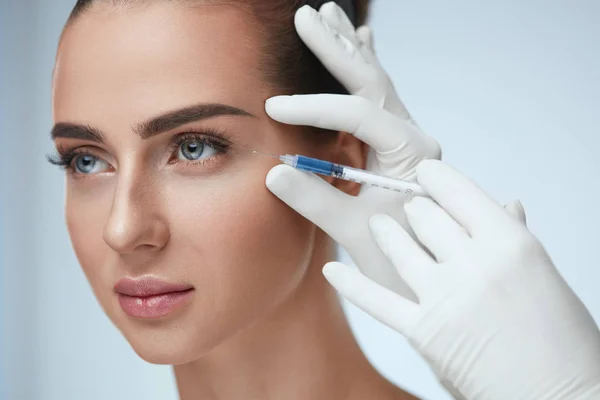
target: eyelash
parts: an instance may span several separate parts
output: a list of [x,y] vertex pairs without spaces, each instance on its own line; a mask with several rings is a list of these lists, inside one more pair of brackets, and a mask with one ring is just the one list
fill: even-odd
[[[210,147],[217,151],[217,155],[209,158],[195,161],[189,159],[184,163],[190,166],[202,165],[212,161],[214,158],[227,153],[232,143],[228,136],[222,132],[215,129],[210,129],[200,132],[187,132],[174,136],[169,146],[172,153],[176,151],[185,143],[191,141],[195,141],[202,142],[203,145]],[[74,168],[73,163],[76,157],[86,155],[101,159],[88,150],[78,148],[66,149],[59,147],[56,153],[47,157],[49,162],[64,169],[69,173],[75,174],[79,174]],[[82,175],[94,175],[92,174],[81,174]],[[183,160],[174,160],[178,162]]]

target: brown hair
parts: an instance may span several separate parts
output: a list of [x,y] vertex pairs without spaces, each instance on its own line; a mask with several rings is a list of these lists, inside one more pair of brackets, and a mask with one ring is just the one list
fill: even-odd
[[[264,36],[271,39],[265,41],[260,67],[264,74],[267,82],[272,82],[277,89],[286,94],[332,93],[337,94],[346,94],[347,92],[343,87],[325,68],[304,44],[296,33],[293,22],[295,11],[305,5],[309,5],[318,10],[327,0],[203,0],[212,3],[239,4],[247,7],[259,22],[260,28]],[[336,2],[346,13],[357,27],[364,24],[367,18],[370,0],[337,0]],[[150,0],[78,0],[71,13],[67,25],[92,5],[99,2],[109,2],[116,6],[125,6],[145,3]],[[190,0],[178,0],[184,4]]]

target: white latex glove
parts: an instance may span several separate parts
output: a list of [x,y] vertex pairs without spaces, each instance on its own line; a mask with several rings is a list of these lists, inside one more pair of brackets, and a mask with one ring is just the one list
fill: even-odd
[[589,312],[559,274],[541,243],[527,229],[524,224],[511,217],[471,181],[440,161],[428,160],[417,166],[418,182],[434,199],[416,197],[404,206],[410,225],[420,241],[436,258],[430,257],[400,225],[387,215],[375,215],[370,220],[370,227],[377,242],[396,267],[398,272],[418,296],[419,304],[409,301],[374,282],[358,272],[339,263],[328,263],[323,271],[330,283],[347,299],[382,322],[403,334],[428,362],[446,387],[458,398],[473,400],[551,400],[600,399],[600,333]]
[[[319,12],[306,5],[297,11],[295,23],[298,34],[338,81],[344,85],[351,95],[318,94],[314,95],[280,96],[268,99],[265,110],[270,117],[282,123],[309,126],[351,133],[368,144],[372,149],[368,159],[367,170],[407,180],[414,180],[416,165],[424,159],[441,157],[440,147],[436,141],[423,133],[411,118],[397,95],[388,76],[381,67],[373,51],[371,33],[366,26],[355,29],[341,8],[332,2],[322,6]],[[353,260],[365,275],[396,292],[414,300],[415,296],[395,272],[393,266],[377,247],[367,227],[368,218],[376,212],[386,212],[405,224],[403,209],[399,207],[406,199],[404,194],[364,186],[357,197],[350,196],[336,189],[319,177],[280,164],[271,170],[266,181],[268,188],[278,197],[321,228],[346,249]]]

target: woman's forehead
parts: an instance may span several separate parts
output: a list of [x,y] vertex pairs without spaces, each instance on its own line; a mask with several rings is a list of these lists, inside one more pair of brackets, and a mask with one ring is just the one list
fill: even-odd
[[[184,68],[202,62],[220,63],[222,67],[233,66],[244,62],[246,66],[256,60],[257,52],[260,47],[258,35],[258,30],[252,28],[247,14],[241,8],[208,6],[191,8],[180,6],[166,2],[158,2],[153,6],[120,13],[112,13],[93,9],[80,15],[65,31],[58,52],[59,64],[76,64],[80,67],[91,66],[101,63],[125,65],[130,64],[140,64],[140,69],[147,69],[151,66],[169,64],[171,68],[180,65]],[[108,66],[100,65],[99,70]]]
[[182,104],[221,100],[230,104],[233,97],[256,96],[258,89],[264,86],[258,66],[260,39],[251,35],[258,35],[247,20],[248,16],[244,11],[234,7],[217,7],[211,6],[191,8],[160,2],[151,7],[115,13],[92,9],[83,13],[66,29],[60,44],[54,76],[53,102],[63,108],[71,111],[83,108],[89,112],[96,100],[108,108],[107,101],[139,106],[146,101],[165,102],[164,108],[173,108],[173,99]]

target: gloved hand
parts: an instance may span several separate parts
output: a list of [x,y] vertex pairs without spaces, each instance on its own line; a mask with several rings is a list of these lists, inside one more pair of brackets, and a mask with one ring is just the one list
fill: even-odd
[[323,271],[330,283],[347,299],[377,319],[403,334],[428,362],[447,388],[458,398],[473,400],[551,400],[600,399],[600,333],[589,312],[559,274],[541,243],[527,229],[523,223],[511,217],[476,185],[441,161],[427,160],[416,167],[418,182],[434,200],[416,197],[404,206],[411,227],[421,243],[433,254],[433,258],[393,219],[385,215],[375,215],[370,220],[370,227],[377,242],[418,297],[418,305],[379,285],[358,272],[339,263],[328,263]]
[[[355,29],[341,8],[332,2],[323,5],[318,12],[307,5],[296,12],[295,24],[300,37],[328,69],[347,89],[351,95],[320,94],[316,95],[279,96],[267,100],[266,111],[270,117],[282,123],[317,127],[351,133],[371,146],[367,167],[370,171],[407,180],[414,180],[414,169],[422,159],[440,158],[441,152],[437,142],[423,133],[413,121],[398,97],[388,76],[381,67],[373,51],[371,32],[366,26]],[[364,274],[394,291],[413,299],[414,295],[396,273],[392,265],[378,248],[367,228],[368,217],[377,212],[387,212],[401,222],[406,222],[403,210],[399,207],[406,199],[404,194],[364,186],[357,197],[350,196],[336,189],[319,177],[280,164],[271,170],[266,181],[268,188],[278,197],[321,228],[345,248]]]
[[[371,146],[367,166],[367,170],[410,181],[415,181],[415,167],[423,159],[440,159],[441,153],[440,146],[434,139],[424,134],[412,119],[399,98],[388,75],[382,68],[374,52],[371,30],[365,26],[355,29],[343,10],[332,1],[323,5],[318,12],[308,6],[300,8],[296,13],[295,24],[300,37],[328,69],[347,89],[351,95],[319,94],[315,95],[281,96],[268,99],[265,110],[270,117],[282,123],[311,126],[351,133]],[[348,196],[314,175],[305,173],[281,164],[271,170],[266,181],[267,187],[279,198],[322,229],[346,249],[353,260],[364,274],[385,287],[414,300],[415,296],[397,274],[389,261],[381,252],[367,229],[368,217],[378,212],[386,212],[407,227],[405,214],[400,206],[407,198],[404,194],[364,186],[357,197]],[[507,210],[518,218],[524,218],[512,203]]]

